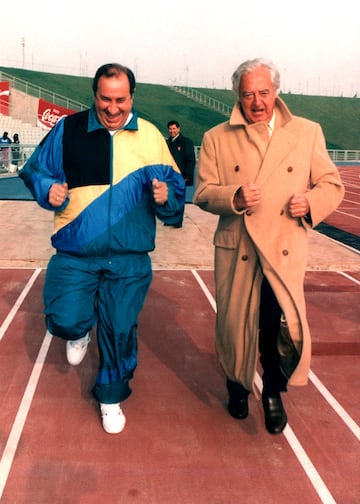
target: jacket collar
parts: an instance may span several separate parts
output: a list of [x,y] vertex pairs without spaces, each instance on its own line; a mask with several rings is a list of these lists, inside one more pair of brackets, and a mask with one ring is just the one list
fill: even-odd
[[[275,103],[275,112],[276,116],[275,127],[281,127],[291,120],[293,116],[284,101],[279,97],[277,97]],[[237,102],[234,106],[231,113],[229,121],[230,126],[243,126],[246,128],[250,128],[255,127],[256,129],[259,123],[249,124],[245,118],[241,110],[239,103]],[[266,127],[267,129],[267,124],[263,122],[263,123]]]
[[[88,126],[87,132],[92,132],[98,129],[107,129],[98,121],[94,105],[89,109]],[[130,130],[134,131],[138,130],[138,115],[136,110],[132,108],[132,117],[128,123],[124,126],[118,129],[120,130],[124,129],[125,130]]]

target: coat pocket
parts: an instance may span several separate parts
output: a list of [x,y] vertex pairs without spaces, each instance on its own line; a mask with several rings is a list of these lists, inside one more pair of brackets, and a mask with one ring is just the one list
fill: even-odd
[[233,231],[228,229],[217,229],[214,236],[213,244],[217,247],[219,247],[229,249],[233,249],[237,248],[238,244],[237,234]]

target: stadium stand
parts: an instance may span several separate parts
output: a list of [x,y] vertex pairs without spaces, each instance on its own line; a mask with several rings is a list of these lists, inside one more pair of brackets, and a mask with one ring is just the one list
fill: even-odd
[[16,132],[19,136],[20,143],[19,148],[19,159],[16,166],[12,161],[12,154],[13,152],[10,144],[10,149],[9,166],[3,166],[0,164],[0,173],[10,173],[18,170],[32,153],[35,147],[45,135],[47,131],[39,127],[34,126],[19,119],[0,114],[0,136],[6,131],[11,140]]
[[21,144],[37,144],[43,138],[47,131],[39,127],[34,126],[19,119],[16,119],[10,116],[7,116],[0,114],[0,132],[7,131],[11,140],[14,134],[18,132]]

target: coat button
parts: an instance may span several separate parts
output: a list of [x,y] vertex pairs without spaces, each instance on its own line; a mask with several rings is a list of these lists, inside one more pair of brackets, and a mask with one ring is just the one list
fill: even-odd
[[237,172],[241,169],[240,168],[239,165],[236,165],[234,169],[236,173]]
[[241,258],[243,261],[247,261],[248,259],[248,255],[244,254],[244,256],[243,254]]
[[285,257],[286,256],[289,254],[289,251],[285,249],[282,251],[282,253]]
[[245,214],[249,216],[252,215],[252,211],[249,209],[248,210],[247,209],[245,213],[247,213]]
[[291,166],[290,165],[287,169],[287,170],[289,173],[293,171],[293,167]]

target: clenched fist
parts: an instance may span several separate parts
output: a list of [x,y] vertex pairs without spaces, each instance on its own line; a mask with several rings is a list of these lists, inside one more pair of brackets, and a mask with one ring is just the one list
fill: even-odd
[[288,208],[290,215],[294,218],[305,217],[308,213],[310,209],[310,207],[307,199],[305,195],[306,194],[294,194],[290,199],[288,204]]
[[168,198],[168,187],[166,183],[165,182],[161,182],[157,179],[155,177],[152,181],[152,190],[153,196],[155,203],[159,205],[163,205],[167,202]]
[[245,208],[250,208],[248,207],[254,206],[260,203],[260,187],[252,182],[242,185],[236,193],[234,197],[234,204],[235,208],[239,211]]
[[54,183],[51,187],[49,191],[48,200],[50,204],[54,207],[60,207],[64,202],[67,196],[68,192],[68,187],[67,183],[60,184],[58,183]]

